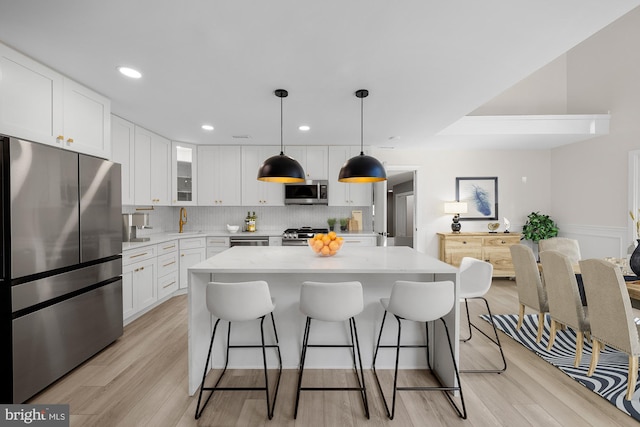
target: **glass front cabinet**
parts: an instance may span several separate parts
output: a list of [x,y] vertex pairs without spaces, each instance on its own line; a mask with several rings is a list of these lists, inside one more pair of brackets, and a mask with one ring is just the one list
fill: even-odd
[[184,206],[193,205],[197,205],[197,200],[196,196],[197,192],[197,178],[196,146],[191,144],[172,141],[172,205]]

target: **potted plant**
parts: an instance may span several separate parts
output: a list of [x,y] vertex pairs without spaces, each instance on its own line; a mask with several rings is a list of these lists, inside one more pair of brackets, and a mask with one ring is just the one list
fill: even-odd
[[328,218],[327,221],[328,226],[330,231],[334,230],[334,227],[337,221],[337,219],[335,218]]
[[558,236],[558,228],[555,222],[547,215],[537,212],[533,212],[528,215],[527,220],[522,229],[522,239],[530,240],[537,244],[541,240]]
[[342,218],[339,220],[340,224],[340,229],[341,231],[345,231],[347,230],[348,218]]

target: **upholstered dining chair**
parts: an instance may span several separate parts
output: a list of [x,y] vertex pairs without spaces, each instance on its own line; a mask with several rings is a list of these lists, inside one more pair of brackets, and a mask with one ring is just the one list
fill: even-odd
[[581,258],[580,249],[578,241],[574,239],[559,237],[552,237],[554,238],[544,239],[539,241],[538,244],[539,253],[546,251],[557,251],[569,257],[571,265],[576,265]]
[[587,375],[592,376],[598,364],[600,350],[607,345],[625,353],[629,355],[626,400],[630,400],[634,393],[638,374],[638,358],[640,354],[640,326],[635,323],[630,300],[624,279],[619,267],[609,262],[598,259],[590,259],[579,262],[581,272],[585,290],[589,304],[589,316],[591,328],[592,346],[592,354],[590,366]]
[[544,327],[544,321],[545,315],[548,311],[548,302],[546,293],[533,251],[527,246],[520,244],[510,246],[511,254],[515,272],[516,285],[518,293],[519,303],[519,317],[517,325],[518,331],[521,327],[523,322],[525,311],[525,305],[538,312],[538,328],[536,341],[540,343]]
[[580,365],[584,339],[585,334],[589,335],[590,327],[587,307],[583,307],[578,288],[576,277],[569,257],[557,251],[548,250],[540,253],[540,257],[543,270],[544,282],[548,298],[549,314],[551,319],[550,336],[547,348],[549,351],[553,347],[558,327],[565,325],[576,331],[576,352],[574,362],[574,368]]

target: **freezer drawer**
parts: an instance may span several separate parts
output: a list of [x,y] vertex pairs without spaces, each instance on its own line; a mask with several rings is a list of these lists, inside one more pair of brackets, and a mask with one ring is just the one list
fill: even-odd
[[12,320],[13,342],[13,403],[22,403],[121,336],[123,331],[122,316],[122,280],[118,279],[109,284]]

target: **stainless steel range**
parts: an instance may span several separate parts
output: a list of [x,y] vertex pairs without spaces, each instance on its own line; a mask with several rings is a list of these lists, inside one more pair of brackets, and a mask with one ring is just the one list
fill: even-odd
[[307,245],[307,239],[314,237],[315,234],[320,233],[328,233],[329,230],[326,228],[322,228],[302,227],[296,229],[292,228],[285,230],[282,237],[282,246],[303,246]]

